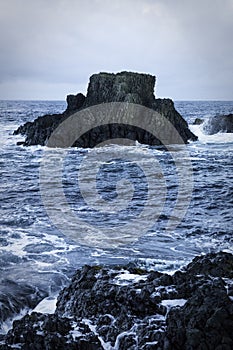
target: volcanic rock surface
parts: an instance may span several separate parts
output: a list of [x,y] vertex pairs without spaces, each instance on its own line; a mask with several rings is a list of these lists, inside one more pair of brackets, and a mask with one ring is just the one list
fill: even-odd
[[61,291],[57,301],[55,314],[43,314],[34,312],[13,323],[13,329],[9,331],[3,340],[0,349],[5,350],[14,348],[39,350],[50,349],[76,349],[99,350],[104,349],[127,350],[204,350],[231,350],[233,346],[233,255],[222,252],[197,257],[186,267],[172,275],[153,271],[142,270],[134,262],[124,266],[85,266],[76,272],[69,286]]

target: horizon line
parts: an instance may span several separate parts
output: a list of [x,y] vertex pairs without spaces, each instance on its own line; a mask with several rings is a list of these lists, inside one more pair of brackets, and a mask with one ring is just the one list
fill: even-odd
[[[173,101],[180,102],[202,102],[206,101],[225,102],[229,102],[233,101],[233,99],[229,100],[231,99],[173,99],[169,97],[156,97],[156,99],[169,99]],[[0,99],[0,101],[24,101],[26,102],[35,101],[54,102],[62,102],[66,103],[66,100],[60,99],[26,99],[18,98],[14,99],[10,98],[12,99]]]

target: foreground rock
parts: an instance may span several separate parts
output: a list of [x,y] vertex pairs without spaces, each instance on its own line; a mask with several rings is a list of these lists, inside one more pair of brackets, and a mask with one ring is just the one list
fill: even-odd
[[[154,95],[155,77],[151,75],[127,72],[116,73],[118,74],[104,73],[91,75],[86,97],[80,93],[76,95],[67,95],[67,109],[61,114],[47,115],[38,118],[33,122],[29,122],[18,128],[14,134],[21,134],[27,136],[23,144],[27,146],[34,145],[46,145],[51,133],[55,130],[58,125],[73,113],[85,108],[103,103],[112,102],[124,102],[135,103],[147,107],[156,111],[161,114],[171,122],[176,128],[184,143],[186,143],[190,140],[196,140],[197,138],[189,129],[187,123],[175,109],[173,101],[169,99],[156,99]],[[152,135],[144,130],[132,126],[120,124],[111,124],[104,126],[95,128],[86,133],[75,142],[72,146],[85,147],[93,147],[99,143],[108,140],[116,138],[127,138],[144,144],[155,145],[161,145],[160,141]],[[172,141],[172,135],[166,135],[169,143],[169,137]],[[158,125],[159,129],[164,126]]]
[[196,257],[187,267],[171,276],[163,273],[142,270],[133,264],[129,264],[124,267],[111,267],[85,266],[75,274],[69,286],[62,290],[58,298],[55,314],[49,315],[34,313],[14,322],[12,330],[8,332],[0,349],[9,349],[14,348],[42,350],[47,349],[85,349],[96,350],[105,349],[134,350],[148,349],[169,350],[189,350],[200,349],[231,350],[233,346],[233,255],[221,252],[200,257]]
[[221,115],[210,118],[208,120],[203,126],[204,132],[210,135],[211,135],[215,134],[219,132],[228,133],[233,133],[233,114],[228,114],[230,115]]

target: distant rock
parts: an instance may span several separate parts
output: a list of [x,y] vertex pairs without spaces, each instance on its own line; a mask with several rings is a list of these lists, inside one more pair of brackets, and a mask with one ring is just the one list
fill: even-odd
[[102,267],[98,266],[85,266],[76,272],[69,286],[62,290],[58,298],[55,314],[46,314],[34,313],[14,322],[13,327],[3,339],[0,349],[5,350],[16,346],[22,349],[35,349],[39,350],[50,349],[79,349],[96,350],[105,349],[128,350],[176,350],[199,350],[203,349],[214,350],[222,349],[231,350],[233,345],[233,255],[221,252],[197,257],[186,267],[172,275],[151,271],[143,270],[133,263],[123,266]]
[[[29,122],[19,127],[14,133],[25,135],[25,140],[23,144],[26,146],[35,145],[46,145],[51,133],[55,130],[58,125],[72,114],[85,108],[92,106],[110,102],[126,102],[138,104],[154,110],[160,113],[172,123],[185,143],[189,140],[196,140],[197,138],[189,129],[187,123],[175,109],[173,101],[169,99],[156,99],[154,95],[155,77],[148,74],[144,74],[128,72],[114,73],[102,73],[91,75],[86,98],[83,94],[71,95],[67,95],[67,108],[62,114],[46,115],[38,118],[33,122]],[[161,142],[155,136],[144,130],[133,126],[121,124],[110,124],[95,128],[82,135],[73,145],[80,147],[93,147],[103,141],[116,138],[127,138],[144,144],[153,145],[161,145]],[[167,140],[172,139],[171,135],[167,135]],[[164,125],[159,125],[160,131]]]
[[193,125],[201,125],[204,121],[204,120],[200,118],[196,118],[194,121]]
[[233,114],[228,114],[230,115],[219,115],[208,119],[208,121],[204,123],[203,128],[206,134],[212,135],[215,134],[219,132],[228,133],[233,133]]

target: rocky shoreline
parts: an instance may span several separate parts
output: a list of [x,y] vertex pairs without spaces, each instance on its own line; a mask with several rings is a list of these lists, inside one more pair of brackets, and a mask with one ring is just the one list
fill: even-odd
[[[38,145],[46,145],[51,134],[57,127],[61,123],[74,113],[92,106],[113,102],[125,102],[137,104],[148,108],[159,113],[169,121],[174,126],[184,143],[188,143],[188,139],[194,141],[198,138],[189,130],[187,122],[183,118],[176,110],[172,99],[164,99],[156,98],[154,94],[155,80],[155,76],[147,74],[128,72],[121,72],[116,74],[110,73],[102,73],[91,75],[86,96],[80,93],[76,95],[67,95],[67,109],[61,114],[46,115],[38,118],[32,122],[28,122],[17,129],[14,134],[20,134],[25,136],[25,141],[19,143],[25,146]],[[162,145],[161,141],[153,135],[143,129],[123,124],[109,124],[92,129],[81,136],[73,145],[76,147],[94,147],[101,142],[118,138],[125,138],[145,144],[152,145]],[[167,126],[162,124],[162,118],[157,126],[158,121],[152,121],[159,130],[166,130]],[[167,141],[172,140],[172,137],[167,130]],[[80,122],[85,123],[85,119]]]
[[225,252],[219,252],[196,257],[189,265],[171,275],[154,271],[143,270],[134,263],[130,263],[125,266],[86,266],[76,272],[69,286],[61,291],[58,298],[55,312],[51,314],[43,314],[36,312],[26,315],[20,320],[14,321],[13,327],[1,342],[0,349],[5,350],[14,348],[39,350],[50,349],[71,349],[93,350],[110,349],[129,350],[206,350],[231,350],[233,346],[233,255]]

